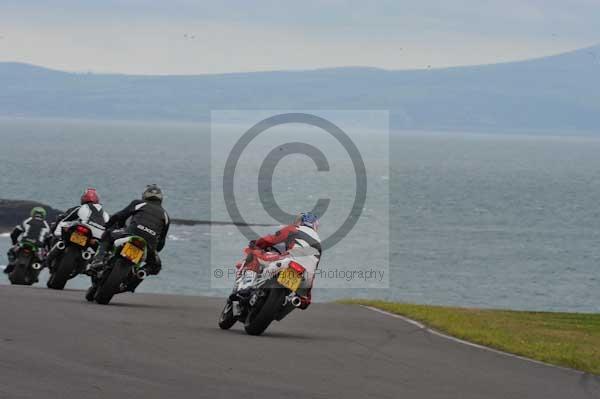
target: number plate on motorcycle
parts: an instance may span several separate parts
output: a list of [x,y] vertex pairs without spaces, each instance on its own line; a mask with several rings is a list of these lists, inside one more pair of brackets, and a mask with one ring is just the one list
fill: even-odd
[[296,271],[290,268],[287,268],[280,272],[277,280],[279,284],[289,289],[293,292],[296,292],[300,286],[302,282],[302,275]]
[[126,243],[123,247],[121,251],[121,256],[122,256],[127,259],[136,264],[139,264],[143,258],[144,252],[143,250],[135,246],[130,243]]
[[73,232],[70,237],[70,242],[74,243],[81,246],[86,246],[88,238],[84,235],[82,235],[76,232]]

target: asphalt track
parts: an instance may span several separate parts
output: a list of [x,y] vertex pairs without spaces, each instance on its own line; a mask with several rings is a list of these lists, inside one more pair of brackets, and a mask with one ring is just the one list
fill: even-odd
[[261,337],[246,336],[238,325],[229,331],[220,331],[215,323],[223,300],[195,297],[160,295],[124,294],[114,298],[114,305],[104,306],[86,303],[81,291],[51,291],[44,288],[0,286],[0,398],[170,398],[440,398],[536,398],[553,399],[600,398],[600,377],[534,363],[458,343],[433,334],[405,321],[361,307],[335,304],[315,304],[306,312],[296,311],[281,323],[276,323]]

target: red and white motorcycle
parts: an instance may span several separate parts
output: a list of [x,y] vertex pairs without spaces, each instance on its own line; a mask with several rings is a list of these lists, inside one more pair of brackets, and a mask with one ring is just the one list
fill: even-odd
[[[261,335],[274,320],[280,321],[295,309],[303,306],[304,300],[301,294],[303,283],[306,279],[306,269],[292,258],[274,251],[265,251],[248,247],[243,250],[246,255],[245,260],[237,265],[238,275],[233,292],[227,300],[219,319],[219,328],[224,329],[229,329],[237,322],[243,322],[246,333],[250,335]],[[255,256],[259,264],[259,272],[245,269],[246,263]]]

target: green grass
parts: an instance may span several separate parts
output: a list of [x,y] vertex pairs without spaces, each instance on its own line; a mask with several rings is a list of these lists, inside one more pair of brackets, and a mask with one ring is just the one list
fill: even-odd
[[465,340],[548,363],[572,368],[591,373],[600,375],[600,314],[536,312],[476,309],[406,304],[367,300],[345,300],[340,303],[367,305],[419,321],[427,326]]

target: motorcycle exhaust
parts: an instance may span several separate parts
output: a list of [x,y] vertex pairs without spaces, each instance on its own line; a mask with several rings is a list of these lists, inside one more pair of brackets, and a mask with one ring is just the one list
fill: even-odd
[[82,254],[82,258],[87,261],[91,259],[92,258],[92,254],[90,252],[84,251]]
[[40,270],[42,267],[43,266],[39,263],[33,263],[32,266],[33,269],[36,270]]
[[290,301],[293,306],[297,308],[301,306],[302,302],[300,297],[299,296],[295,296],[291,298],[291,301]]
[[249,304],[250,306],[254,306],[258,300],[258,298],[257,294],[253,294],[250,298],[249,300]]
[[136,272],[135,274],[138,279],[142,280],[147,277],[147,272],[145,270],[141,269],[137,271]]

